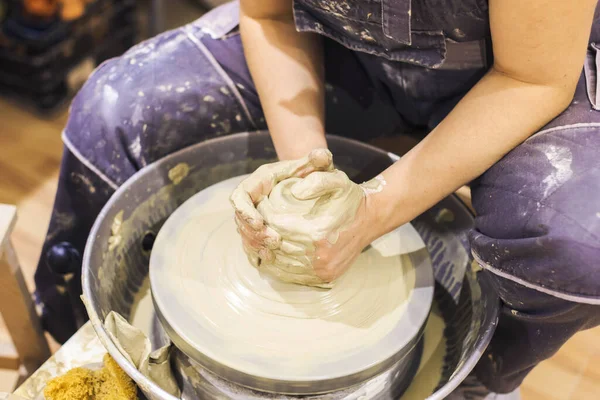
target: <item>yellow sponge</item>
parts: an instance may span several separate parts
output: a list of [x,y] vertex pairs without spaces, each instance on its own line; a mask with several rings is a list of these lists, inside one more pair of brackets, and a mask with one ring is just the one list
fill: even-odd
[[95,371],[85,368],[76,368],[72,369],[65,374],[49,381],[44,390],[44,395],[46,400],[133,400],[137,399],[137,388],[135,384],[112,358],[108,353],[103,358],[104,364],[102,369]]

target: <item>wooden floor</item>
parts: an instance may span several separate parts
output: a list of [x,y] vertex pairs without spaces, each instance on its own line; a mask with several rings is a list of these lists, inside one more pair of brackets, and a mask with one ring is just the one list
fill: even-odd
[[[33,290],[33,275],[47,227],[57,183],[58,172],[62,149],[60,134],[66,120],[66,110],[53,117],[42,118],[30,112],[20,109],[16,104],[0,99],[0,203],[17,204],[19,213],[19,218],[13,237],[14,244],[30,289]],[[526,400],[587,400],[600,399],[600,328],[580,333],[570,341],[550,360],[543,363],[531,373],[522,388],[522,397]],[[0,370],[0,391],[11,391],[12,375]],[[0,343],[8,339],[0,325]]]

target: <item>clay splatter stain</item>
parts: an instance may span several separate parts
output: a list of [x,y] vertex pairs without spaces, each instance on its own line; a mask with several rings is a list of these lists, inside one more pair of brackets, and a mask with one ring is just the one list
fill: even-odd
[[542,182],[545,186],[544,197],[548,197],[553,192],[569,180],[570,180],[573,174],[571,167],[573,159],[570,149],[566,147],[553,145],[549,145],[544,149],[544,153],[549,163],[553,167],[553,171],[549,174],[546,177]]
[[120,233],[123,222],[123,218],[124,210],[120,210],[114,218],[111,228],[111,235],[108,240],[109,247],[109,251],[114,250],[120,243],[122,239]]
[[190,168],[188,164],[186,163],[179,163],[174,167],[169,170],[168,175],[169,179],[176,185],[180,183],[189,174]]
[[92,194],[96,192],[96,189],[90,179],[82,174],[72,172],[71,175],[72,180],[76,183],[80,182],[84,184],[88,189],[88,191]]

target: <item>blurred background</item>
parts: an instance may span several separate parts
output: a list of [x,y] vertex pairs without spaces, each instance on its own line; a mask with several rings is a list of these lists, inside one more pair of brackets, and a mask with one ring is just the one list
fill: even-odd
[[182,25],[199,17],[207,10],[219,4],[217,0],[6,0],[0,0],[0,22],[2,26],[0,33],[0,91],[3,96],[14,97],[17,101],[27,102],[39,112],[53,113],[60,110],[60,106],[75,92],[92,70],[104,60],[121,54],[135,43],[166,30]]
[[[17,205],[18,220],[10,236],[29,292],[33,292],[33,276],[47,228],[56,188],[62,148],[60,135],[68,117],[68,105],[72,97],[97,65],[109,58],[118,56],[134,44],[166,30],[175,28],[199,18],[203,13],[226,1],[218,0],[0,0],[0,203]],[[552,358],[533,371],[523,387],[522,395],[525,400],[583,400],[600,398],[600,328],[580,333]],[[0,391],[12,391],[20,376],[10,361],[15,348],[0,317],[0,361]],[[51,346],[55,351],[58,347],[54,342]]]

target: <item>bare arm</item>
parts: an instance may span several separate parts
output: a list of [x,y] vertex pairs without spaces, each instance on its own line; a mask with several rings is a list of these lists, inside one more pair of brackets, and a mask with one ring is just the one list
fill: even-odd
[[249,69],[256,86],[276,150],[280,159],[299,159],[314,149],[327,147],[325,139],[324,120],[323,62],[321,41],[317,35],[297,32],[294,25],[291,0],[241,0],[240,28],[243,45]]
[[582,0],[576,3],[560,0],[490,0],[490,17],[495,59],[495,64],[489,72],[459,103],[443,122],[409,153],[383,173],[388,184],[382,192],[370,198],[375,220],[380,222],[378,232],[371,232],[372,239],[412,219],[458,188],[480,175],[510,151],[564,110],[572,99],[583,66],[596,0]]

